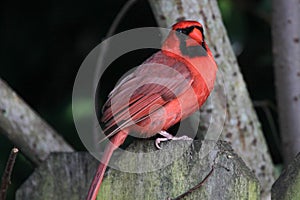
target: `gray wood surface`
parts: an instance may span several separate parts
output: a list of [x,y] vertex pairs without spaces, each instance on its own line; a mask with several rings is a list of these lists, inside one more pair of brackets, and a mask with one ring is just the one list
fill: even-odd
[[47,160],[42,163],[17,191],[16,196],[17,200],[78,200],[84,200],[90,183],[96,169],[98,165],[98,161],[92,157],[89,153],[83,152],[77,152],[73,153],[51,153]]
[[[121,169],[129,171],[128,169],[142,172],[144,167],[152,166],[156,167],[172,161],[170,165],[155,171],[144,173],[131,173],[113,169],[109,169],[99,193],[98,199],[106,200],[141,200],[147,199],[156,200],[174,198],[200,183],[213,167],[214,169],[203,186],[189,194],[185,199],[216,199],[220,200],[225,199],[260,199],[260,187],[258,182],[253,173],[249,170],[241,159],[235,154],[227,143],[219,141],[206,156],[202,158],[206,146],[212,146],[214,143],[210,141],[206,141],[202,144],[196,141],[192,145],[188,142],[184,141],[178,141],[168,142],[162,145],[163,150],[158,151],[154,146],[154,141],[145,140],[135,142],[129,146],[126,150],[132,152],[156,152],[145,156],[129,157],[125,156],[121,156],[115,161]],[[41,199],[84,199],[93,176],[97,167],[97,162],[87,153],[57,153],[50,156],[29,178],[21,187],[17,192],[17,200],[26,199],[36,200]]]
[[278,179],[277,179],[272,188],[272,200],[299,200],[300,198],[300,152],[296,157],[287,167],[282,173]]

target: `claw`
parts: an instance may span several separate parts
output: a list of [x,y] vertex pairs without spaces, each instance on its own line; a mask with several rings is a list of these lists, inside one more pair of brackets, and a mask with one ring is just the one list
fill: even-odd
[[157,138],[155,141],[155,145],[158,149],[162,149],[161,148],[159,144],[162,142],[170,140],[167,138]]

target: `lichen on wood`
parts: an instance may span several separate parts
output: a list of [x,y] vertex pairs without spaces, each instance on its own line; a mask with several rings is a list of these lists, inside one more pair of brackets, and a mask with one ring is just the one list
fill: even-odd
[[[125,200],[134,199],[172,199],[184,193],[198,184],[213,170],[211,174],[200,188],[188,194],[184,199],[260,199],[260,186],[255,176],[238,156],[232,150],[228,143],[220,141],[219,140],[213,149],[208,155],[204,157],[201,151],[201,142],[197,141],[192,144],[184,141],[173,141],[163,145],[163,149],[170,152],[162,157],[159,152],[151,159],[147,159],[142,165],[152,165],[154,161],[159,162],[167,162],[172,159],[172,155],[181,155],[169,165],[159,170],[145,173],[131,173],[113,169],[109,170],[105,179],[99,192],[98,199],[106,200],[107,199],[114,200],[121,199]],[[152,141],[144,141],[142,142],[136,142],[130,146],[127,150],[133,152],[141,152],[156,151]],[[137,169],[142,164],[137,160],[133,160],[129,157],[121,156],[117,162],[122,170],[122,167]],[[210,141],[202,141],[205,143],[210,143]]]
[[300,185],[300,152],[296,157],[287,167],[273,185],[272,190],[272,200],[299,200],[300,198],[300,189],[299,191]]
[[[154,141],[143,140],[132,143],[126,150],[132,152],[138,153],[143,152],[156,152],[147,159],[143,159],[143,163],[125,156],[120,156],[116,161],[120,169],[129,168],[137,169],[143,166],[152,165],[154,160],[162,164],[170,159],[174,161],[165,167],[154,171],[141,173],[144,169],[140,169],[140,173],[131,173],[113,169],[109,169],[99,192],[97,199],[106,200],[130,200],[135,199],[140,200],[145,199],[154,200],[158,200],[176,197],[187,191],[198,184],[211,172],[207,179],[202,186],[188,194],[184,199],[221,199],[247,199],[256,200],[260,199],[260,186],[255,176],[245,164],[232,150],[230,146],[227,142],[218,141],[212,150],[204,158],[201,149],[202,145],[211,145],[215,143],[211,141],[196,141],[192,144],[188,141],[173,141],[162,144],[162,149],[170,153],[163,153],[155,148]],[[18,189],[16,197],[17,200],[26,199],[37,200],[41,199],[45,200],[50,199],[64,199],[77,200],[85,198],[93,176],[97,168],[98,162],[87,153],[78,152],[76,153],[57,153],[51,154],[47,160],[42,164],[35,171],[23,185]]]

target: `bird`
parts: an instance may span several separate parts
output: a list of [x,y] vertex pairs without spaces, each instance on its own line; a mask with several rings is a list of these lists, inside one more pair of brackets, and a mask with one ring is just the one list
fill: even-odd
[[196,21],[188,20],[175,23],[172,27],[172,29],[163,43],[160,50],[148,58],[139,66],[116,85],[114,89],[110,92],[107,99],[102,108],[102,113],[101,122],[105,125],[104,132],[110,140],[105,149],[101,160],[88,192],[86,200],[95,200],[101,185],[106,168],[113,153],[119,146],[123,144],[129,133],[135,132],[142,137],[151,137],[158,134],[164,137],[157,138],[155,142],[156,147],[160,149],[160,142],[170,140],[188,140],[192,139],[186,136],[177,137],[167,132],[169,128],[196,112],[201,107],[208,97],[213,89],[217,71],[218,69],[212,53],[205,40],[204,31],[202,24]]

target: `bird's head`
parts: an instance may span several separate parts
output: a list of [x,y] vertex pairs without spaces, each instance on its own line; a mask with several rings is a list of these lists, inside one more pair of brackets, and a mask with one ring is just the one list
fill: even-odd
[[172,26],[172,30],[186,35],[190,37],[192,39],[196,41],[200,44],[202,44],[202,42],[204,42],[204,33],[203,27],[199,22],[195,21],[183,21],[177,23]]
[[193,57],[207,55],[207,52],[208,48],[205,42],[204,32],[203,27],[199,22],[195,21],[182,21],[177,23],[172,26],[172,30],[167,38],[164,43],[162,49],[168,51],[179,53],[184,56]]

